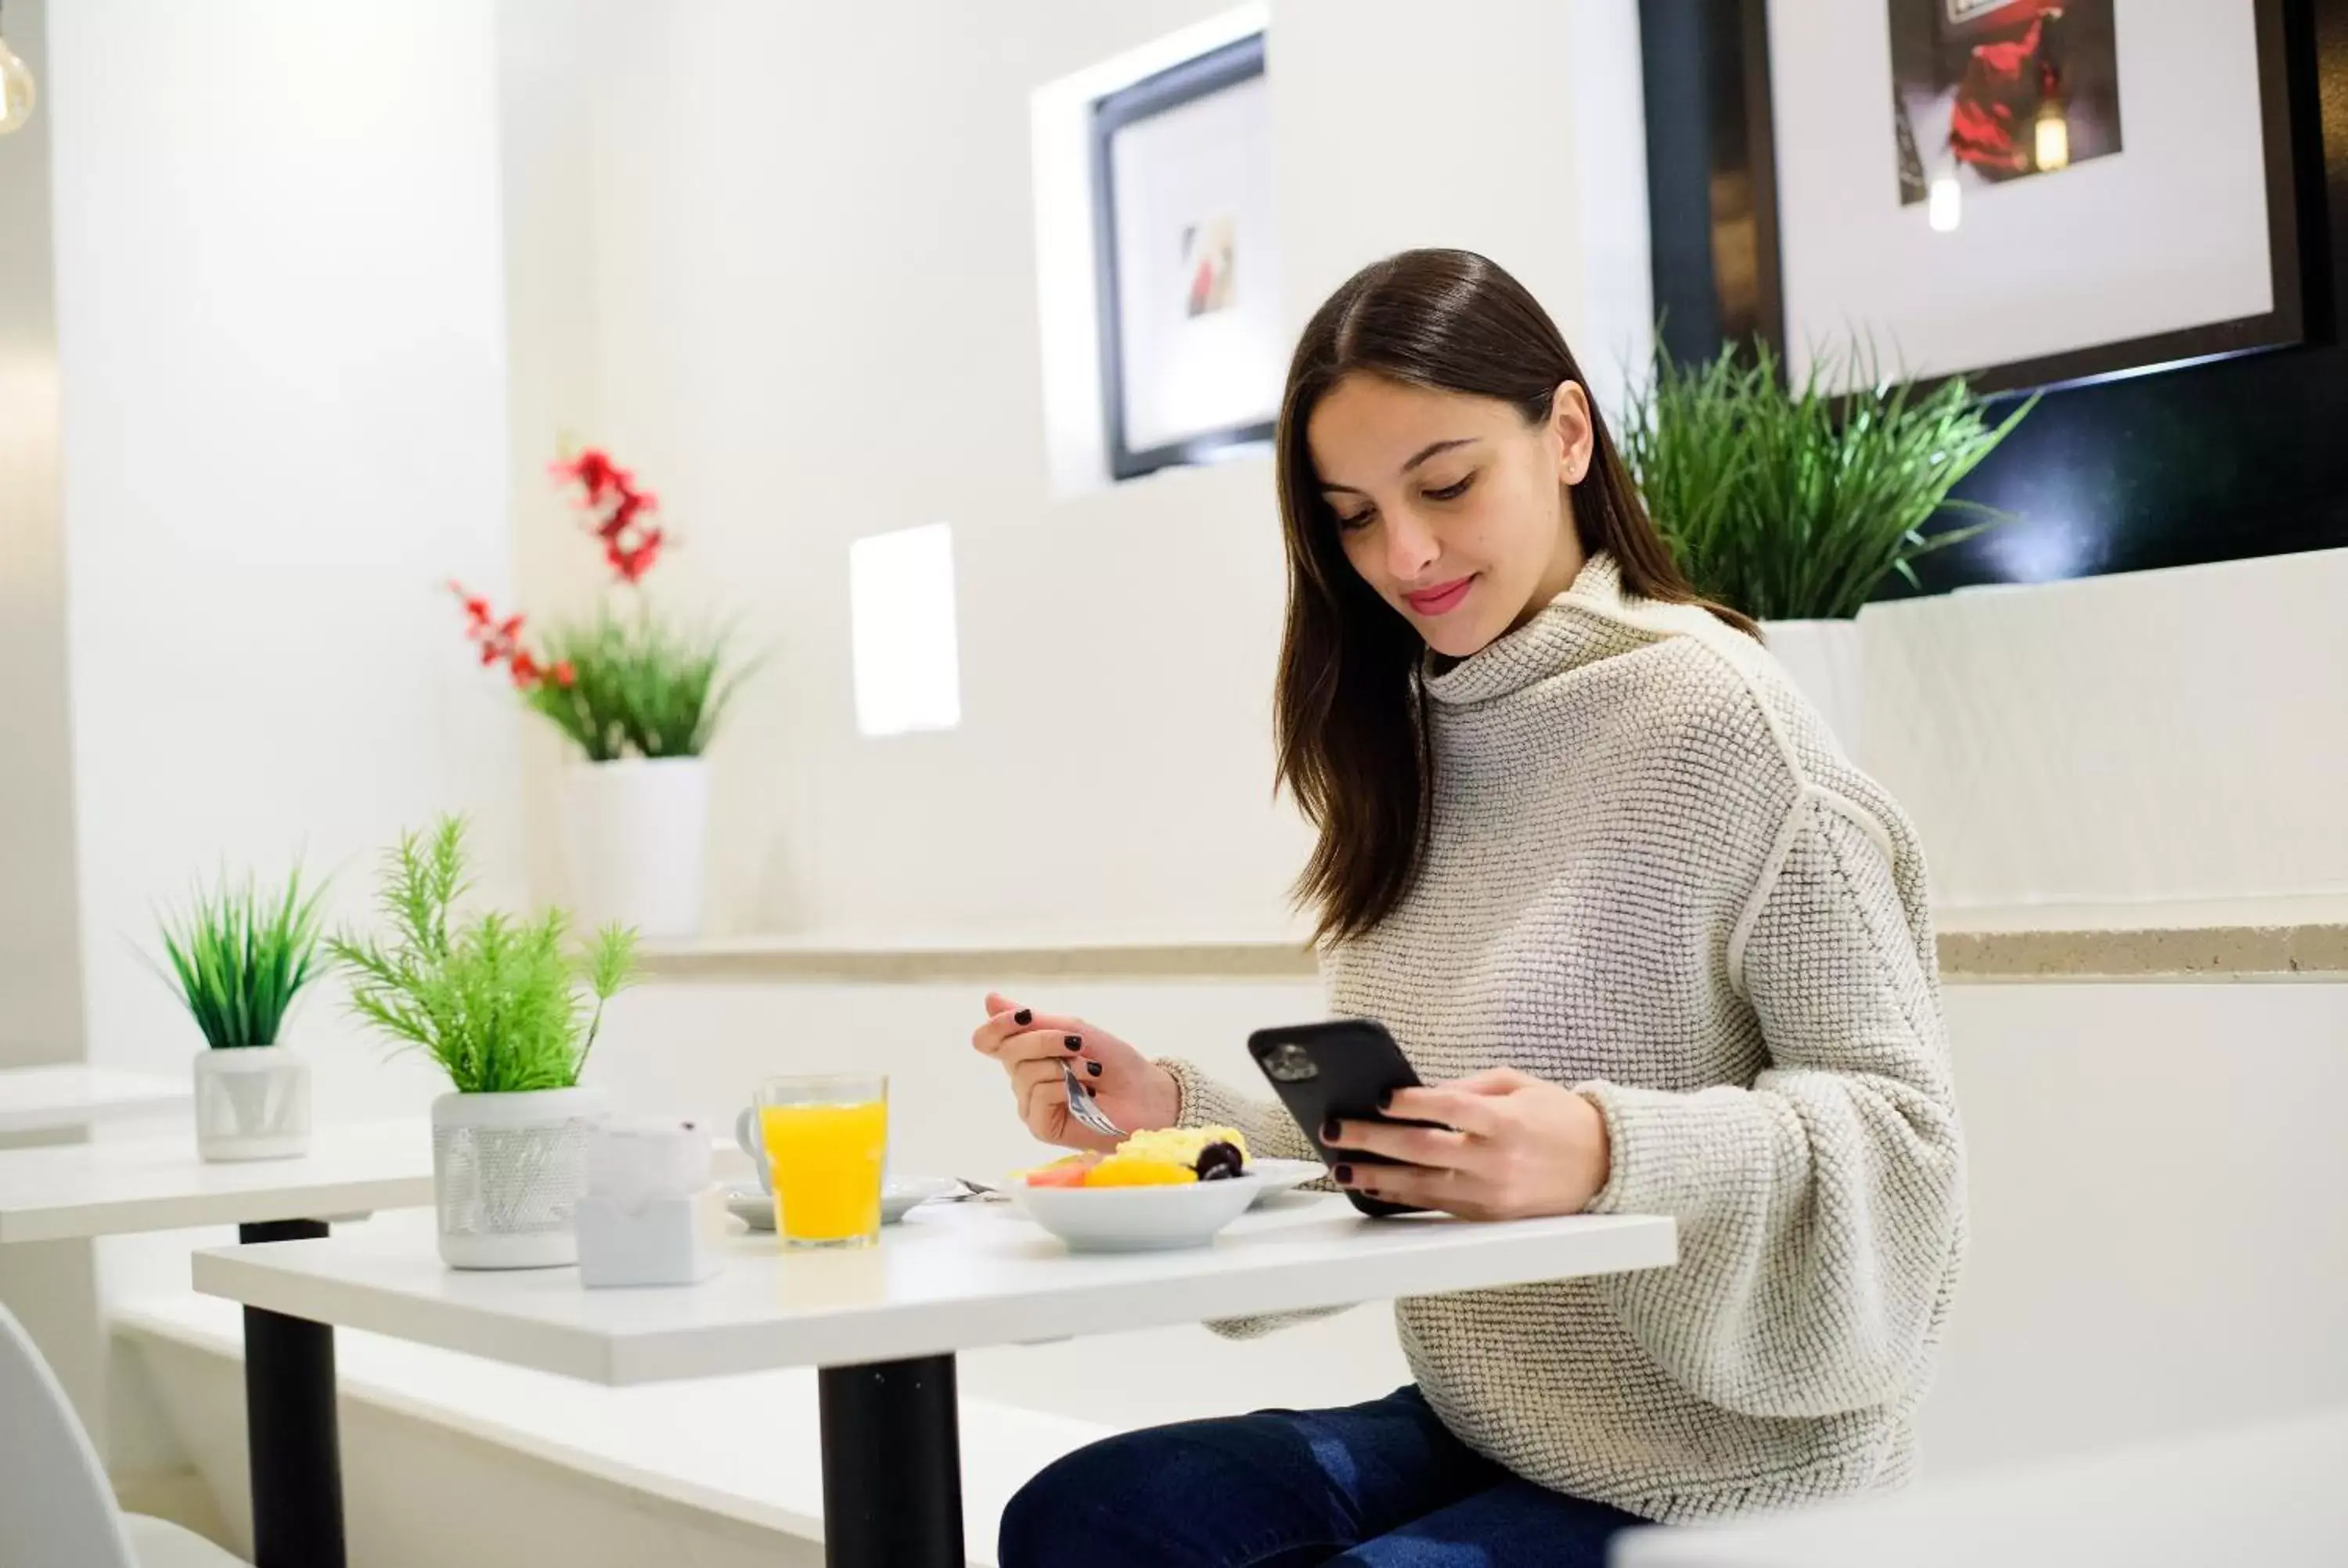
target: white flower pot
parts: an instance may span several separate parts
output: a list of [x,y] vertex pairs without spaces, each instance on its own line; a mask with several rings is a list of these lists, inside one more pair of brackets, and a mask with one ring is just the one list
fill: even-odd
[[1859,627],[1856,620],[1805,620],[1764,622],[1763,629],[1769,649],[1793,682],[1818,712],[1848,756],[1859,761],[1861,757],[1864,667]]
[[710,773],[705,759],[688,757],[574,764],[564,772],[563,805],[573,889],[572,908],[582,927],[591,929],[616,921],[651,938],[688,938],[699,934],[704,897]]
[[606,1116],[606,1098],[601,1088],[575,1088],[516,1093],[446,1093],[433,1103],[434,1177],[440,1255],[452,1267],[469,1269],[533,1268],[571,1265],[578,1258],[573,1216],[586,1186],[587,1130]]
[[296,1157],[308,1152],[312,1102],[310,1064],[286,1047],[274,1045],[204,1050],[193,1058],[194,1109],[200,1156],[210,1163]]

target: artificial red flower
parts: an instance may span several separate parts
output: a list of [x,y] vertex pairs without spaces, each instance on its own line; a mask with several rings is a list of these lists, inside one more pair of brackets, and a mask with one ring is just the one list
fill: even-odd
[[656,500],[649,492],[621,491],[616,503],[593,531],[607,542],[615,540],[638,520],[640,515],[656,510]]
[[557,478],[581,486],[577,502],[585,528],[605,545],[605,559],[621,581],[637,584],[657,559],[663,533],[654,522],[659,504],[654,493],[638,487],[629,471],[617,466],[602,450],[590,447],[573,457],[551,466]]
[[[599,448],[586,448],[574,456],[549,465],[556,479],[580,487],[575,502],[590,531],[603,543],[605,559],[620,580],[637,585],[657,562],[666,537],[657,522],[658,499],[649,491],[637,488],[632,475]],[[447,585],[466,610],[468,638],[478,646],[481,665],[506,664],[514,687],[527,692],[550,682],[566,690],[577,684],[577,670],[569,660],[543,667],[521,641],[527,617],[519,613],[499,620],[488,599],[470,593],[452,579]]]
[[[478,646],[481,666],[507,663],[515,687],[526,690],[541,682],[548,675],[520,641],[520,631],[526,618],[518,614],[498,621],[486,600],[468,594],[459,585],[449,584],[466,610],[469,619],[468,636]],[[568,685],[576,673],[561,682]]]
[[638,583],[655,563],[664,535],[655,527],[646,530],[638,543],[632,547],[623,547],[615,540],[607,548],[607,559],[623,580],[632,584]]
[[600,502],[605,490],[616,485],[624,489],[629,477],[610,461],[609,456],[598,448],[586,448],[571,460],[556,462],[551,467],[557,477],[575,481],[582,486],[590,505]]

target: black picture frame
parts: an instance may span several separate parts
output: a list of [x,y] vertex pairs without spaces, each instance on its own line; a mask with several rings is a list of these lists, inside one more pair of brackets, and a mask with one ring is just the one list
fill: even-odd
[[[2348,297],[2348,0],[2283,0],[2282,17],[2303,324],[2302,343],[2057,386],[1953,495],[2013,514],[2016,521],[1926,557],[1917,567],[1921,591],[2176,568],[2348,546],[2348,347],[2339,340],[2339,301]],[[1654,294],[1663,351],[1683,362],[1710,359],[1725,343],[1783,330],[1775,308],[1774,186],[1754,181],[1753,145],[1767,149],[1767,105],[1746,93],[1765,16],[1754,0],[1641,0]],[[1892,576],[1881,596],[1900,599],[1914,591]],[[2012,407],[2019,392],[1993,398],[1993,414]]]
[[[1640,0],[1648,104],[1696,104],[1698,112],[1650,117],[1649,148],[1657,302],[1665,311],[1666,345],[1676,358],[1708,358],[1723,341],[1758,338],[1783,355],[1787,345],[1767,14],[1768,0]],[[2272,307],[2261,313],[1959,372],[1975,390],[1991,393],[2065,388],[2300,345],[2307,340],[2309,316],[2301,219],[2304,181],[2295,128],[2310,107],[2293,102],[2291,0],[2251,0],[2256,36]],[[1691,189],[1702,185],[1702,207],[1690,200]],[[1704,213],[1700,238],[1691,218]]]
[[1090,169],[1102,415],[1106,455],[1111,477],[1121,482],[1167,467],[1207,462],[1231,446],[1271,441],[1276,422],[1267,419],[1203,431],[1179,441],[1137,451],[1128,444],[1122,323],[1116,234],[1116,192],[1111,157],[1111,139],[1121,129],[1265,74],[1265,39],[1260,33],[1202,55],[1095,101],[1090,122]]

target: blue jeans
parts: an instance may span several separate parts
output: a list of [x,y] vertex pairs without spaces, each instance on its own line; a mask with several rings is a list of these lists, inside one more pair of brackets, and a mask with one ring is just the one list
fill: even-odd
[[1386,1568],[1603,1568],[1609,1539],[1642,1520],[1610,1505],[1574,1499],[1527,1481],[1470,1450],[1444,1427],[1415,1386],[1381,1399],[1343,1409],[1274,1411],[1132,1431],[1071,1453],[1041,1472],[1013,1499],[1002,1519],[1001,1568],[1303,1568],[1325,1564]]

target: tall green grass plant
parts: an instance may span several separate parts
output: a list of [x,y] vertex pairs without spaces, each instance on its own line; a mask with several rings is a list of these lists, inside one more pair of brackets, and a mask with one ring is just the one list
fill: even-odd
[[[1871,346],[1814,356],[1799,387],[1789,387],[1776,355],[1762,343],[1749,355],[1726,347],[1710,363],[1682,365],[1659,354],[1648,385],[1632,405],[1622,446],[1651,514],[1684,573],[1704,596],[1764,620],[1852,618],[1892,574],[1917,587],[1914,562],[2010,519],[2006,513],[1949,495],[2035,406],[2034,396],[1998,419],[1961,378],[1925,388],[1884,376]],[[1848,395],[1828,393],[1837,384],[1861,388]]]
[[211,888],[199,886],[185,911],[162,921],[162,941],[170,979],[212,1050],[273,1046],[298,994],[321,972],[319,901],[322,889],[305,889],[297,866],[280,891],[263,893],[251,876],[232,884],[224,876]]

